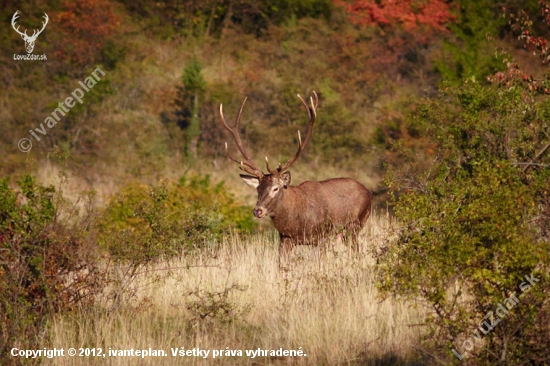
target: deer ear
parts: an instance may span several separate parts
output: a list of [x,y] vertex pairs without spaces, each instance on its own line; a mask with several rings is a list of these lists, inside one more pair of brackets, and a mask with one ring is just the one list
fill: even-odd
[[252,176],[248,175],[240,174],[240,176],[247,185],[251,187],[256,189],[259,185],[259,178]]
[[283,181],[284,184],[284,188],[286,188],[290,185],[291,179],[291,175],[289,171],[282,173],[280,177]]

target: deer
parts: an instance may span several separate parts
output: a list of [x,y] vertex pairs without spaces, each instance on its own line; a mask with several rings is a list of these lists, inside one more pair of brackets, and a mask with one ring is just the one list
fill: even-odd
[[308,119],[306,136],[303,140],[298,129],[298,147],[296,153],[283,165],[279,164],[276,168],[270,168],[268,157],[265,158],[267,173],[262,171],[246,151],[241,138],[239,128],[242,112],[247,100],[246,96],[239,109],[233,127],[228,125],[223,114],[223,105],[220,103],[220,115],[223,126],[231,135],[244,160],[238,159],[229,153],[227,141],[225,144],[225,153],[230,160],[239,164],[240,169],[247,174],[239,174],[245,184],[257,190],[257,202],[253,210],[254,217],[259,218],[270,217],[280,237],[279,250],[279,267],[288,261],[289,254],[296,245],[319,245],[322,238],[335,234],[346,242],[351,241],[351,246],[354,251],[358,251],[358,234],[364,226],[371,213],[373,194],[361,183],[351,178],[334,178],[321,181],[305,181],[296,186],[292,186],[290,168],[300,156],[312,138],[313,127],[317,116],[318,97],[314,90],[309,106],[301,96],[297,95],[306,110]]
[[19,11],[16,11],[12,18],[11,24],[13,28],[17,33],[21,35],[25,43],[25,47],[28,54],[32,53],[34,48],[37,37],[40,35],[45,28],[47,24],[49,19],[48,14],[44,13],[45,22],[42,22],[43,26],[40,31],[34,30],[32,36],[27,36],[27,30],[24,32],[19,31],[19,25],[16,29],[16,21],[19,16]]

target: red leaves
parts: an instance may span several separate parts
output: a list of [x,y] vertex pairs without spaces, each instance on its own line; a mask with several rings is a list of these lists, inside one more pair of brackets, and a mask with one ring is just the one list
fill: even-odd
[[350,2],[346,2],[342,0],[333,0],[337,6],[344,6],[352,22],[357,24],[386,26],[387,25],[401,25],[406,31],[412,31],[422,27],[432,30],[444,31],[447,23],[456,19],[451,13],[449,4],[441,0],[425,0],[421,1],[405,0],[383,0],[379,1],[371,0],[354,0]]
[[113,35],[120,24],[120,19],[114,14],[112,6],[110,2],[106,0],[82,0],[74,1],[64,0],[62,6],[63,10],[55,15],[55,22],[59,24],[59,27],[64,37],[64,42],[62,46],[58,48],[56,55],[61,58],[67,59],[80,65],[84,65],[94,62],[102,48],[107,37]]
[[[550,46],[548,40],[543,37],[537,37],[532,34],[531,29],[533,23],[526,12],[520,9],[517,14],[511,11],[510,8],[503,8],[504,15],[509,19],[509,23],[514,31],[519,33],[518,39],[524,42],[524,47],[528,49],[541,59],[543,64],[550,62]],[[550,94],[550,73],[546,73],[541,80],[536,80],[533,76],[524,74],[516,63],[505,60],[508,68],[503,72],[497,72],[495,75],[488,77],[488,81],[497,83],[506,87],[514,85],[515,81],[520,81],[526,84],[528,91],[546,95]],[[550,26],[550,5],[542,0],[539,4],[541,13],[546,26]]]
[[[550,52],[548,42],[544,37],[535,37],[530,31],[530,27],[532,26],[532,22],[525,11],[521,10],[516,14],[512,13],[509,8],[504,10],[505,15],[509,18],[512,29],[519,31],[520,34],[518,38],[524,42],[525,48],[531,48],[542,60],[544,64],[549,61]],[[542,0],[539,4],[544,23],[548,26],[550,26],[550,5],[543,1]]]
[[444,0],[333,0],[335,5],[344,8],[352,23],[365,26],[382,28],[381,30],[369,45],[371,49],[367,70],[374,74],[375,78],[382,74],[399,81],[403,77],[415,77],[408,71],[416,69],[424,62],[423,51],[438,32],[446,31],[446,25],[455,18],[451,11],[451,6]]

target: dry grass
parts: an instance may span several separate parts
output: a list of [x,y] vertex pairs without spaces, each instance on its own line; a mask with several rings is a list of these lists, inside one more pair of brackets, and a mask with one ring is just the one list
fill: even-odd
[[[260,235],[246,240],[233,235],[219,250],[164,265],[174,268],[170,277],[154,283],[154,275],[165,271],[151,272],[139,280],[137,286],[143,286],[133,306],[125,306],[110,314],[100,309],[61,316],[53,320],[50,347],[100,347],[104,349],[163,349],[169,356],[160,358],[116,357],[99,358],[69,357],[50,359],[46,363],[58,365],[76,365],[94,363],[120,365],[243,364],[269,364],[286,363],[334,365],[343,364],[385,365],[384,360],[392,358],[402,365],[411,357],[413,345],[418,341],[421,329],[408,325],[418,323],[419,311],[410,305],[390,298],[381,302],[374,284],[375,263],[368,253],[371,248],[382,243],[388,232],[388,223],[386,217],[374,216],[364,231],[361,254],[352,256],[344,246],[337,244],[324,255],[318,248],[300,247],[293,252],[291,268],[283,271],[278,270],[276,240],[268,235]],[[243,357],[220,357],[212,360],[212,352],[207,359],[191,357],[172,357],[170,349],[179,347],[192,348],[242,350]],[[307,357],[283,358],[263,357],[251,359],[245,355],[245,350],[254,349],[302,349]]]

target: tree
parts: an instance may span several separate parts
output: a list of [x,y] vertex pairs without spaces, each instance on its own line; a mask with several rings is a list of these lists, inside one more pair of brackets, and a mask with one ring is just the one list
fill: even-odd
[[188,157],[196,158],[198,141],[201,133],[200,118],[199,114],[200,110],[200,99],[206,89],[206,84],[201,74],[202,66],[195,55],[186,66],[182,78],[182,86],[178,88],[178,98],[176,101],[178,108],[176,114],[178,118],[177,124],[186,130],[186,153]]

